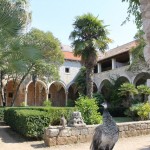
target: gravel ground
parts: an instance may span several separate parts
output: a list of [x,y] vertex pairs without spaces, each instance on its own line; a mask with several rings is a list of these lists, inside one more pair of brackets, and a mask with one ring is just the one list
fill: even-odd
[[[71,145],[65,145],[61,146],[51,147],[50,148],[45,146],[43,141],[29,141],[24,139],[24,138],[17,134],[12,131],[9,127],[2,123],[0,123],[0,150],[36,150],[34,149],[41,150],[89,150],[90,144],[91,143],[82,143]],[[147,136],[142,136],[130,138],[119,139],[119,140],[116,145],[115,144],[114,150],[150,150],[150,135],[145,135]]]

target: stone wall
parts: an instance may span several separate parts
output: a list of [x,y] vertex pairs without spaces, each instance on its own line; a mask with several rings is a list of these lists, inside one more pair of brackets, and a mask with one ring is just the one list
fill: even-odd
[[[85,127],[67,127],[64,129],[61,127],[46,128],[44,132],[44,141],[47,146],[63,145],[70,144],[80,143],[89,142],[92,140],[92,136],[94,132],[94,130],[97,125],[89,125]],[[150,134],[150,121],[140,121],[138,122],[120,123],[116,124],[119,126],[119,137],[121,138],[125,138],[130,137],[143,135]]]

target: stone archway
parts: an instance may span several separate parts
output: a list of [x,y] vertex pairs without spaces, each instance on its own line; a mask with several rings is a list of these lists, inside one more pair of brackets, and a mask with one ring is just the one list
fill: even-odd
[[54,82],[50,85],[49,90],[49,99],[51,99],[53,107],[54,106],[60,106],[58,107],[66,106],[66,92],[64,87],[62,83],[60,82],[56,82],[58,81]]
[[147,80],[150,79],[150,73],[144,72],[143,72],[139,74],[134,78],[133,83],[135,86],[142,85],[146,85],[147,84]]
[[[5,92],[6,96],[5,94],[6,98],[6,106],[11,106],[11,103],[13,99],[14,95],[15,94],[18,83],[13,81],[14,80],[10,80],[10,82],[9,80],[5,87]],[[20,88],[18,92],[17,96],[14,103],[14,106],[20,106],[23,101],[24,103],[24,90]]]
[[127,77],[123,76],[121,76],[117,78],[116,82],[121,85],[122,84],[127,82],[130,83],[130,81]]
[[102,81],[99,88],[100,93],[101,93],[107,101],[109,98],[110,89],[111,83],[108,79],[106,79]]
[[75,84],[76,83],[74,83],[70,85],[68,89],[68,101],[67,99],[68,106],[75,106],[75,102],[79,96],[79,93],[77,88]]
[[46,99],[46,91],[45,87],[40,81],[36,81],[35,86],[33,82],[32,82],[28,85],[27,92],[28,90],[27,99],[27,105],[32,106],[41,106],[43,105],[43,101],[47,100]]

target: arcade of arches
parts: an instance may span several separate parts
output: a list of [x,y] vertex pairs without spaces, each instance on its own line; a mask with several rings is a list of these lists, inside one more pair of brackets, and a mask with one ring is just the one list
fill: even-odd
[[[69,106],[73,106],[75,105],[75,101],[79,96],[78,90],[75,84],[74,83],[72,84],[68,87],[62,82],[61,81],[57,81],[53,82],[48,86],[43,82],[39,80],[37,80],[37,82],[35,84],[31,81],[26,85],[21,86],[18,93],[14,106],[19,106],[24,102],[26,105],[31,106],[41,106],[45,100],[51,100],[52,104],[52,106],[61,106],[61,107],[69,105]],[[148,84],[148,86],[150,86],[150,82],[148,82],[150,78],[150,74],[142,72],[143,73],[141,73],[137,75],[131,80],[126,77],[122,76],[118,78],[117,77],[117,82],[122,83],[128,82],[132,83],[137,86],[143,84]],[[94,86],[93,91],[96,92],[98,91],[103,94],[103,96],[107,99],[108,96],[109,98],[109,92],[111,92],[111,89],[108,88],[112,83],[111,79],[104,79],[100,84],[99,88],[97,88],[97,86],[94,82]],[[5,88],[6,106],[10,106],[13,96],[15,89],[16,91],[16,86],[13,85],[13,81],[9,81]],[[2,106],[2,101],[1,104]]]

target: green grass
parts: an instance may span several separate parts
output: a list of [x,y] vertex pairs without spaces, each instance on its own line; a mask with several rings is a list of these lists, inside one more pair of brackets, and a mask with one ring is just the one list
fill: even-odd
[[113,117],[114,120],[118,123],[125,122],[129,122],[133,121],[131,118],[127,117]]

